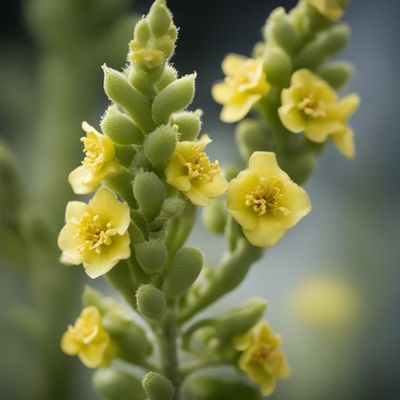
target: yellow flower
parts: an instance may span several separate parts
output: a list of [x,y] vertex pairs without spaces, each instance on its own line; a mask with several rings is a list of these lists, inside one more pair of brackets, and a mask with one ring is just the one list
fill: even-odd
[[326,17],[331,20],[339,20],[342,16],[344,12],[345,7],[347,6],[348,0],[305,0],[309,5],[315,8],[318,12]]
[[94,191],[99,185],[102,180],[107,176],[118,172],[120,168],[118,161],[115,158],[115,148],[113,143],[110,138],[98,132],[86,122],[82,122],[82,128],[86,133],[86,137],[80,138],[84,145],[84,149],[85,157],[81,165],[72,171],[69,175],[68,180],[73,190],[77,194],[86,194]]
[[282,90],[282,104],[278,111],[282,124],[289,130],[294,133],[304,133],[308,139],[314,142],[321,143],[325,141],[330,135],[334,135],[333,138],[340,150],[349,156],[351,153],[350,145],[351,139],[351,133],[347,126],[347,120],[357,107],[359,102],[358,96],[353,94],[349,95],[338,101],[336,93],[329,85],[329,84],[307,69],[302,69],[297,71],[292,75],[290,88]]
[[294,183],[286,173],[280,169],[277,163],[275,154],[271,152],[254,152],[250,158],[249,163],[249,168],[239,173],[238,177],[231,181],[227,194],[227,208],[235,220],[242,226],[244,235],[252,245],[262,247],[270,247],[277,243],[287,230],[292,227],[311,210],[311,204],[308,195],[301,187]]
[[130,212],[127,204],[119,202],[113,192],[102,186],[88,203],[73,201],[69,202],[66,209],[65,224],[58,237],[58,245],[62,251],[61,262],[68,264],[78,265],[82,263],[88,276],[94,278],[106,273],[121,260],[129,258],[130,254],[130,239],[128,229],[130,222]]
[[228,184],[226,180],[222,177],[218,161],[212,163],[204,151],[205,146],[212,141],[205,135],[198,141],[186,141],[178,142],[173,155],[167,165],[165,171],[167,182],[188,197],[193,204],[200,206],[207,206],[210,200],[222,195],[226,191]]
[[97,308],[92,305],[83,309],[79,317],[76,321],[74,326],[70,325],[62,338],[61,345],[62,351],[69,355],[73,356],[78,355],[83,364],[89,368],[105,367],[109,365],[112,359],[115,355],[115,349],[110,339],[109,335],[102,325],[101,316]]
[[132,61],[138,61],[144,63],[149,69],[154,68],[160,65],[165,61],[166,57],[163,51],[155,48],[148,48],[144,47],[141,43],[133,39],[130,43],[130,48],[129,59]]
[[216,102],[222,104],[223,108],[220,117],[223,122],[235,122],[241,120],[260,99],[268,94],[270,87],[267,81],[263,68],[262,60],[258,59],[250,59],[234,54],[227,55],[222,64],[222,69],[226,76],[224,82],[215,84],[212,89],[212,94]]
[[278,379],[284,379],[289,376],[290,370],[284,354],[280,349],[281,341],[280,337],[274,334],[266,321],[262,321],[245,334],[234,338],[234,345],[236,349],[242,353],[239,359],[239,367],[246,373],[250,380],[259,385],[263,396],[269,396],[274,392],[276,385]]

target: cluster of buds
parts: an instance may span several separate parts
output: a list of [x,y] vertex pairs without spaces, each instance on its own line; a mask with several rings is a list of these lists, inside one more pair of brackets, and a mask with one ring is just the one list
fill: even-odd
[[[341,151],[349,155],[352,135],[346,121],[359,102],[354,94],[338,101],[335,88],[344,83],[350,70],[342,64],[325,64],[325,59],[344,45],[349,30],[332,22],[331,8],[319,7],[323,2],[302,1],[289,15],[279,8],[273,12],[264,29],[265,42],[257,45],[252,59],[234,55],[228,55],[223,64],[226,79],[212,88],[215,99],[224,105],[221,115],[223,122],[241,121],[251,110],[259,111],[255,117],[242,120],[236,131],[239,147],[248,167],[239,172],[224,171],[217,161],[210,160],[204,148],[211,142],[207,134],[201,134],[201,111],[187,111],[195,92],[195,74],[180,77],[169,62],[174,50],[177,30],[164,0],[156,0],[147,16],[138,21],[128,56],[128,65],[122,73],[104,66],[104,89],[111,102],[101,121],[101,132],[84,122],[84,161],[68,177],[75,194],[95,193],[90,202],[71,201],[67,206],[64,226],[58,240],[64,264],[83,265],[90,278],[106,276],[147,325],[147,333],[112,301],[87,288],[84,297],[84,310],[74,326],[69,327],[62,340],[62,348],[67,354],[78,355],[86,367],[101,368],[95,375],[94,384],[107,400],[119,399],[135,389],[135,399],[178,400],[183,389],[191,398],[259,398],[273,394],[278,379],[288,377],[289,368],[280,346],[281,340],[263,319],[266,303],[259,298],[223,314],[187,324],[194,315],[239,285],[253,263],[263,255],[263,250],[274,245],[311,210],[311,201],[301,185],[312,170],[315,158],[327,138],[332,138]],[[203,254],[198,248],[184,246],[195,221],[196,207],[204,207],[204,223],[214,233],[225,233],[228,249],[220,264],[212,270],[203,267]],[[210,365],[230,365],[242,372],[249,380],[241,382],[227,382],[215,376],[192,373]],[[145,370],[140,378],[127,367],[115,366],[113,362],[116,358]],[[187,364],[180,364],[181,353],[186,353]],[[221,198],[226,192],[226,204]]]

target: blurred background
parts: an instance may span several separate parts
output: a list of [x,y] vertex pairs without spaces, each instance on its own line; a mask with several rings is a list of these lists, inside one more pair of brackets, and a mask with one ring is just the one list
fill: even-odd
[[[356,73],[347,90],[360,93],[362,105],[351,121],[356,137],[357,155],[354,161],[347,161],[331,146],[321,157],[314,175],[306,186],[313,203],[313,211],[255,266],[243,285],[213,307],[220,311],[254,294],[268,299],[267,319],[282,336],[293,374],[289,381],[280,383],[273,399],[298,400],[368,399],[396,400],[400,392],[400,314],[400,266],[398,253],[400,220],[400,169],[397,161],[400,136],[396,134],[398,117],[397,91],[400,27],[397,21],[400,8],[398,1],[353,0],[344,18],[352,28],[351,44],[339,57],[354,62]],[[8,195],[1,194],[0,212],[12,235],[0,234],[0,398],[10,400],[48,400],[99,399],[91,388],[90,373],[76,360],[63,355],[59,349],[59,340],[66,326],[79,312],[81,290],[86,279],[81,268],[65,268],[57,263],[56,235],[61,225],[66,202],[73,197],[66,181],[67,174],[81,159],[81,120],[96,125],[107,104],[102,89],[101,63],[117,68],[123,65],[135,18],[146,12],[151,0],[10,0],[2,3],[2,21],[0,28],[0,140],[12,149],[18,161],[21,187],[13,187],[6,172],[1,178]],[[214,139],[209,151],[224,164],[238,157],[234,144],[234,126],[221,123],[218,118],[220,108],[212,100],[210,90],[213,83],[222,78],[220,64],[227,51],[250,55],[253,46],[260,38],[260,30],[271,10],[280,4],[289,10],[296,1],[248,0],[191,1],[167,0],[180,30],[177,53],[173,61],[181,75],[197,70],[197,94],[192,108],[204,109],[204,128]],[[207,261],[213,266],[221,254],[222,240],[212,236],[198,224],[189,242],[207,250]],[[28,235],[31,244],[25,248],[15,247],[16,239]],[[26,224],[23,231],[16,229],[14,221],[22,217]],[[107,285],[96,282],[106,292]],[[0,156],[9,160],[9,153]]]

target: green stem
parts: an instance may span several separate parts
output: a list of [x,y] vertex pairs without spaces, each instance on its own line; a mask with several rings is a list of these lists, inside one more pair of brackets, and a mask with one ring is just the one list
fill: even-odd
[[162,368],[165,375],[173,384],[176,390],[174,396],[171,400],[179,400],[180,396],[179,391],[180,387],[179,366],[177,344],[177,302],[174,300],[168,304],[168,312],[166,317],[160,328],[159,340],[161,356]]

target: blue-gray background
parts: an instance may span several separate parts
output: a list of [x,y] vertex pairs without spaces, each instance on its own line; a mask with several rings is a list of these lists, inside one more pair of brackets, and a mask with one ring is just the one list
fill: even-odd
[[[400,139],[398,131],[399,112],[398,85],[400,27],[398,21],[400,6],[396,0],[353,0],[345,17],[352,29],[350,44],[340,57],[354,62],[356,73],[347,90],[360,93],[362,104],[351,122],[356,134],[357,158],[348,162],[332,147],[321,156],[315,174],[306,186],[313,203],[313,211],[256,265],[240,289],[225,298],[216,308],[221,309],[255,294],[265,297],[269,303],[267,318],[284,339],[293,374],[290,381],[280,384],[276,399],[371,399],[394,400],[399,398],[400,321],[398,308],[400,304],[399,239],[400,170],[398,166]],[[181,74],[198,71],[197,94],[194,106],[204,109],[204,128],[213,138],[210,152],[223,163],[237,156],[234,144],[234,126],[225,125],[218,120],[219,106],[212,101],[209,91],[214,81],[222,78],[220,63],[227,51],[250,55],[252,46],[260,37],[260,29],[270,11],[280,4],[289,9],[295,1],[250,0],[246,1],[211,0],[195,1],[169,0],[169,5],[175,15],[175,21],[181,30],[174,63]],[[313,327],[293,312],[293,295],[303,282],[320,277],[346,282],[354,293],[357,305],[357,317],[348,321],[348,326],[329,332]],[[37,53],[21,17],[21,1],[9,1],[2,10],[3,21],[0,25],[0,64],[6,63],[12,47],[29,52],[34,61]],[[205,250],[210,263],[216,263],[223,243],[199,227],[190,240]],[[21,140],[13,135],[13,123],[6,106],[0,108],[0,135],[12,143]],[[139,14],[146,12],[151,1],[137,0],[132,9]],[[6,308],[14,301],[13,297],[2,296],[1,308]],[[77,398],[96,398],[87,387]],[[0,371],[4,371],[11,360],[2,358]],[[98,117],[104,108],[103,99],[99,99]],[[84,369],[76,362],[77,375]],[[81,129],[78,125],[74,133],[78,138]]]

